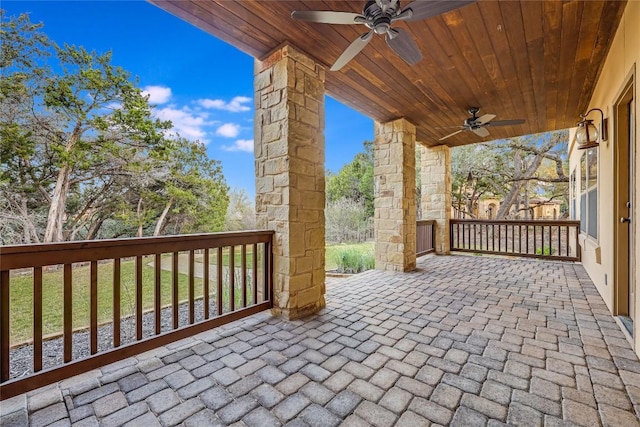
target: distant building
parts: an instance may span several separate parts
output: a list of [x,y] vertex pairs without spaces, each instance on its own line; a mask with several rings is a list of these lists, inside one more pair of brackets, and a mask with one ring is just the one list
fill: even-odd
[[[524,203],[520,203],[519,208],[515,205],[511,207],[506,219],[523,219],[546,220],[555,220],[561,218],[563,215],[561,211],[562,202],[554,200],[549,201],[544,199],[536,198],[529,199],[529,208],[527,213]],[[464,211],[464,205],[462,210],[458,210],[457,207],[452,207],[452,217],[457,218],[494,219],[502,203],[501,199],[493,197],[488,197],[480,200],[474,204],[471,214]]]

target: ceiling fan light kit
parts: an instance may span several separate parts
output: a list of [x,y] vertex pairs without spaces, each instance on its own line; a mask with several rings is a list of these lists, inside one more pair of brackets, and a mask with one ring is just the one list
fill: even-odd
[[402,9],[400,0],[367,0],[364,5],[362,13],[331,11],[294,11],[291,16],[294,20],[318,23],[343,25],[360,24],[365,26],[370,30],[353,41],[334,63],[330,70],[337,71],[343,67],[365,48],[372,38],[373,34],[385,35],[388,46],[402,59],[410,65],[416,65],[422,58],[422,54],[417,44],[407,32],[399,28],[392,28],[392,24],[402,20],[410,22],[430,18],[457,9],[475,1],[476,0],[421,0],[413,1]]

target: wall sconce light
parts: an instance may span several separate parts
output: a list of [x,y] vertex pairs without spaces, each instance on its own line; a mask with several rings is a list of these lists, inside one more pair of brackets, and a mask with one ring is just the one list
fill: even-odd
[[[602,110],[598,108],[593,108],[586,113],[580,115],[582,120],[577,124],[578,128],[575,135],[577,144],[577,149],[586,149],[599,146],[599,136],[601,141],[607,141],[607,128],[608,120],[604,118],[604,114]],[[601,118],[600,131],[593,125],[593,121],[586,118],[592,111],[596,111],[600,112]]]

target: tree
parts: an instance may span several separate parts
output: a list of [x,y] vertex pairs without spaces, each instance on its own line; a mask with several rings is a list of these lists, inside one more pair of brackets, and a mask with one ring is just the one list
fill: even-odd
[[228,231],[245,230],[255,229],[256,225],[255,220],[255,211],[254,204],[250,201],[248,196],[243,189],[233,188],[229,194],[229,203],[226,214],[224,229]]
[[473,207],[482,196],[489,195],[501,198],[502,202],[495,219],[504,219],[516,205],[516,212],[522,210],[527,215],[530,205],[530,198],[534,196],[545,197],[550,200],[560,197],[568,197],[568,178],[565,173],[566,165],[566,146],[569,132],[561,131],[530,135],[495,142],[457,147],[452,151],[452,199],[455,207],[469,214],[473,213]]
[[373,169],[374,165],[373,152],[373,141],[363,141],[364,151],[356,154],[351,162],[345,165],[335,174],[327,171],[326,188],[327,202],[335,202],[341,199],[347,198],[363,205],[365,213],[365,217],[372,217],[374,213],[374,200]]
[[347,198],[343,198],[338,200],[328,202],[325,211],[326,228],[325,231],[327,242],[334,243],[361,242],[373,238],[373,218],[366,216],[364,207],[362,202]]
[[451,161],[452,189],[452,201],[454,208],[468,216],[473,217],[474,207],[480,198],[486,194],[491,192],[494,188],[492,167],[500,161],[495,153],[488,144],[475,144],[458,147],[456,147],[452,150]]
[[[97,237],[104,221],[116,218],[129,225],[135,216],[135,235],[151,234],[158,235],[168,230],[180,232],[220,230],[223,225],[228,199],[227,188],[218,162],[207,158],[204,148],[200,143],[166,135],[172,123],[154,119],[151,106],[128,72],[111,64],[111,53],[97,54],[81,47],[52,45],[39,31],[42,26],[30,23],[27,15],[2,21],[2,47],[0,89],[0,128],[2,161],[0,180],[0,193],[9,200],[0,215],[4,218],[21,219],[25,242],[41,240],[47,242]],[[47,68],[45,60],[48,56],[55,57],[57,68]],[[46,215],[44,232],[37,225],[42,214]],[[126,226],[117,228],[129,235]]]

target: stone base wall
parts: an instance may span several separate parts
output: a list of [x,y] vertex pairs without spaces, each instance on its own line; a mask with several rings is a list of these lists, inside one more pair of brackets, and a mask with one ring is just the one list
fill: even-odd
[[375,241],[375,261],[376,269],[394,271],[410,271],[416,269],[416,206],[415,183],[415,126],[402,118],[385,124],[375,122],[374,172],[375,212],[374,217]]
[[315,313],[324,306],[325,280],[325,188],[324,93],[325,69],[291,46],[284,46],[271,53],[265,60],[255,62],[254,73],[255,104],[256,218],[258,228],[275,229],[274,256],[274,314],[292,319]]
[[451,217],[451,159],[450,148],[444,145],[430,148],[421,146],[421,201],[422,219],[435,220],[435,253],[445,255],[450,253],[450,244],[449,221]]

